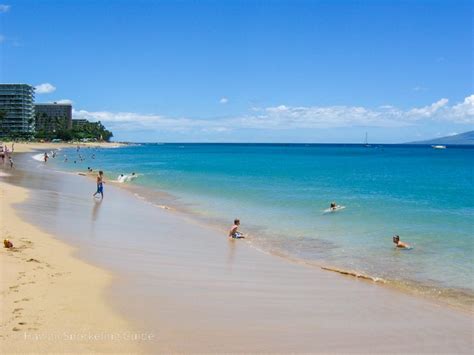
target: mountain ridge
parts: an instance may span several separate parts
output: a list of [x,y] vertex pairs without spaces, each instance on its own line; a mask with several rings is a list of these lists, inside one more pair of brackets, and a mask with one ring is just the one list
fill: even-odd
[[474,145],[474,130],[472,131],[464,132],[456,135],[440,137],[427,140],[410,142],[404,144],[440,144],[445,145],[449,144],[454,145]]

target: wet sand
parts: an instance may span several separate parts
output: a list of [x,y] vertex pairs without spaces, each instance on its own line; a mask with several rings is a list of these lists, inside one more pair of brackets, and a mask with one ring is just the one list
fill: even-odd
[[474,314],[453,309],[382,287],[372,282],[345,277],[262,253],[243,240],[228,241],[221,231],[200,223],[180,213],[155,207],[124,190],[109,184],[105,184],[105,199],[101,202],[91,198],[95,185],[86,177],[50,171],[40,163],[24,159],[19,164],[15,179],[4,177],[0,179],[31,189],[30,198],[16,207],[22,218],[78,248],[77,256],[117,275],[106,293],[108,302],[137,328],[156,335],[154,340],[143,345],[147,352],[326,352],[471,353],[473,345]]

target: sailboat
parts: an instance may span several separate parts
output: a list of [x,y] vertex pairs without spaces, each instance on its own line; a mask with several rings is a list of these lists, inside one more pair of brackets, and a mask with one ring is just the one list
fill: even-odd
[[364,146],[367,147],[371,147],[370,143],[369,145],[368,142],[368,134],[366,131],[365,140]]

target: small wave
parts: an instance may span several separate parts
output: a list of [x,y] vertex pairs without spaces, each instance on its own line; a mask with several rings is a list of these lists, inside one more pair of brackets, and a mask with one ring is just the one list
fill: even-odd
[[168,210],[173,210],[173,208],[169,207],[169,206],[157,204],[153,204],[153,206],[163,209]]
[[42,153],[38,154],[35,155],[31,157],[33,158],[33,159],[37,161],[44,162],[44,154]]
[[117,179],[118,182],[121,183],[129,182],[137,178],[138,176],[138,174],[129,174],[127,175],[120,175]]
[[6,173],[0,171],[0,177],[7,177],[12,176],[10,174]]
[[355,271],[341,269],[321,266],[321,269],[338,273],[344,275],[351,276],[357,278],[359,278],[376,282],[387,283],[384,279],[367,275],[359,273]]

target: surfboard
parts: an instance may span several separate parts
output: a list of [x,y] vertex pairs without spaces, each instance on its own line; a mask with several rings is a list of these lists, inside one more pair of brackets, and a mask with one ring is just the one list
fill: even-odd
[[342,210],[346,208],[345,206],[336,206],[334,209],[330,208],[327,209],[323,211],[325,213],[323,214],[335,212]]

